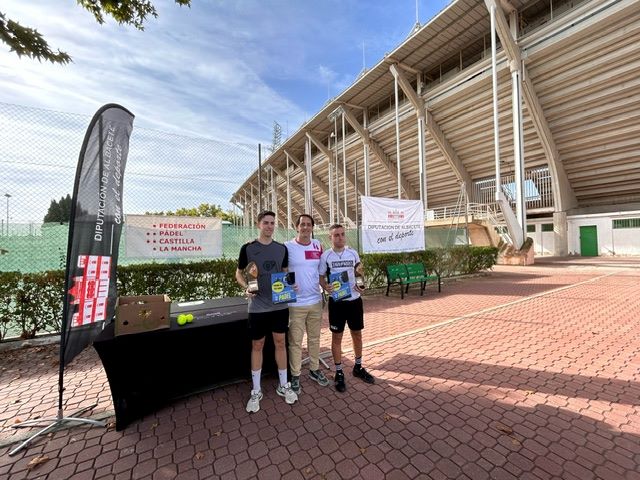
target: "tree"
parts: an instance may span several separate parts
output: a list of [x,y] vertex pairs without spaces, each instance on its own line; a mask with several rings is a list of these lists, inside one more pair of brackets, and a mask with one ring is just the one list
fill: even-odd
[[43,220],[44,223],[68,223],[70,219],[70,216],[72,200],[70,193],[65,197],[61,197],[60,201],[52,200],[49,208]]
[[[69,63],[72,59],[67,53],[59,50],[53,51],[46,40],[37,30],[22,26],[18,23],[6,17],[4,13],[0,12],[0,41],[8,45],[12,51],[18,55],[63,64]],[[130,25],[140,30],[144,30],[144,23],[149,16],[158,17],[157,12],[151,0],[76,0],[79,5],[91,13],[99,24],[104,24],[106,16],[110,16],[121,25]],[[174,0],[179,6],[190,6],[192,0]]]
[[163,212],[165,211],[153,212],[145,212],[146,215],[171,216],[181,216],[204,217],[217,217],[233,223],[238,220],[238,216],[230,211],[223,211],[220,205],[215,205],[206,203],[202,203],[198,207],[186,208],[185,207],[177,209],[175,212],[171,211]]

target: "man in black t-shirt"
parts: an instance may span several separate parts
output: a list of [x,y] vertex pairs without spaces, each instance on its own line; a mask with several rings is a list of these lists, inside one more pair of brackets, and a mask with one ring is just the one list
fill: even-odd
[[[288,307],[286,303],[274,304],[272,300],[271,283],[271,274],[286,271],[288,266],[288,255],[286,247],[272,238],[275,227],[275,212],[265,211],[257,216],[259,235],[257,239],[242,246],[235,275],[237,281],[244,290],[249,301],[248,308],[249,330],[252,341],[251,364],[253,388],[246,408],[247,412],[258,412],[260,407],[259,403],[263,396],[261,389],[261,374],[263,358],[263,350],[266,334],[272,334],[275,347],[275,358],[278,369],[279,385],[276,389],[276,393],[285,398],[286,404],[294,404],[298,399],[287,380],[287,356],[285,336],[288,330]],[[258,292],[250,292],[243,271],[253,261],[258,269]]]

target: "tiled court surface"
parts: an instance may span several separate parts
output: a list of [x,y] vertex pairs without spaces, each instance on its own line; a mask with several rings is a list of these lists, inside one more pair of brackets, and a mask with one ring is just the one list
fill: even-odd
[[[84,479],[173,478],[309,478],[542,479],[640,479],[640,259],[551,259],[529,268],[496,267],[491,274],[446,284],[441,294],[416,295],[417,288],[402,302],[396,290],[389,299],[382,294],[366,298],[365,362],[379,381],[372,387],[347,376],[348,392],[341,394],[303,380],[301,400],[291,408],[274,392],[275,378],[264,379],[260,413],[249,415],[243,410],[250,387],[248,382],[197,395],[167,407],[117,433],[113,429],[77,427],[52,434],[11,458],[8,445],[0,448],[0,478]],[[16,437],[8,426],[19,419],[55,414],[57,379],[55,348],[45,347],[29,356],[3,353],[0,365],[0,443]],[[98,401],[94,416],[106,417],[112,409],[106,379],[93,350],[89,348],[73,362],[66,374],[67,411]],[[29,471],[28,463],[38,456],[49,459]],[[323,348],[329,347],[329,335],[323,334]],[[352,353],[345,353],[348,369],[352,364]]]

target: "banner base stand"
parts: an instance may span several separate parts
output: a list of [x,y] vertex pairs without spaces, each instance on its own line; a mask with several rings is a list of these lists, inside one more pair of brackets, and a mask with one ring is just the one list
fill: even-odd
[[73,422],[103,427],[107,424],[103,421],[76,417],[91,410],[97,406],[98,403],[85,407],[75,412],[69,417],[64,417],[61,409],[59,409],[58,414],[56,418],[46,418],[29,420],[16,425],[12,425],[13,428],[27,428],[37,426],[47,422],[52,422],[47,426],[34,434],[21,443],[16,448],[9,452],[9,456],[13,456],[28,445],[37,438],[47,433],[63,429],[66,423]]

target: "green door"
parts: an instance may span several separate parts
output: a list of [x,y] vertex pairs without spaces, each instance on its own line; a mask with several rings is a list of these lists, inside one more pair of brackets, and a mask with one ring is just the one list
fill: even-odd
[[594,226],[580,226],[580,248],[581,256],[598,256],[597,230],[597,226],[593,225]]

